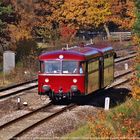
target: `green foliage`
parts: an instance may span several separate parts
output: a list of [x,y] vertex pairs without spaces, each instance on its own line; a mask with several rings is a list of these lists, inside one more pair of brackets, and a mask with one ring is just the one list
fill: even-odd
[[14,11],[13,10],[11,5],[6,6],[2,6],[1,2],[0,4],[0,16],[4,14],[10,14]]
[[136,21],[133,29],[135,34],[136,34],[135,39],[138,44],[137,50],[138,52],[138,54],[136,58],[136,65],[135,63],[136,69],[136,75],[134,79],[133,86],[133,97],[139,99],[140,99],[140,2],[139,0],[135,0],[135,4],[137,9],[136,12]]
[[18,42],[17,43],[16,58],[17,62],[22,62],[23,66],[25,67],[29,67],[29,68],[36,64],[38,55],[38,47],[35,41],[31,39],[28,40],[24,39],[26,40],[21,40]]
[[139,63],[136,67],[136,70],[140,71],[140,65]]
[[119,138],[123,137],[127,139],[132,137],[135,138],[139,137],[139,131],[140,121],[139,123],[140,115],[140,111],[139,107],[140,103],[140,100],[133,99],[127,100],[126,103],[123,104],[117,107],[106,112],[102,111],[97,113],[99,114],[96,117],[94,116],[89,117],[88,125],[86,125],[69,134],[70,135],[65,135],[69,138],[67,139],[78,138],[80,137],[81,139],[86,137],[92,139],[104,139],[109,138],[107,139]]
[[39,27],[34,30],[36,35],[39,37],[43,38],[43,42],[49,42],[51,40],[58,40],[59,38],[59,31],[56,29],[54,29],[46,27]]
[[139,12],[140,6],[140,1],[139,0],[135,0],[135,5],[137,9],[136,12],[136,21],[133,28],[134,33],[138,34],[136,35],[140,37],[140,10]]
[[[138,63],[136,67],[137,72],[137,76],[139,80],[140,78],[140,63]],[[140,52],[139,51],[139,53],[140,53]]]
[[0,0],[0,33],[2,33],[4,29],[5,27],[6,29],[6,17],[12,13],[13,11],[12,6],[10,5],[5,6]]
[[[14,15],[12,18],[13,10],[13,9],[11,5],[9,3],[8,5],[8,1],[6,4],[6,1],[2,0],[0,0],[0,41],[1,51],[7,50],[8,49],[10,45],[9,46],[10,42],[10,38],[9,29],[6,27],[8,27],[8,23],[9,24],[13,21]],[[0,58],[1,60],[1,56]]]
[[82,126],[75,131],[71,132],[70,134],[66,135],[63,137],[61,138],[64,139],[66,138],[67,140],[71,140],[71,138],[76,138],[77,137],[79,139],[83,139],[84,136],[84,138],[88,137],[90,130],[89,126],[87,125],[83,125],[85,126]]

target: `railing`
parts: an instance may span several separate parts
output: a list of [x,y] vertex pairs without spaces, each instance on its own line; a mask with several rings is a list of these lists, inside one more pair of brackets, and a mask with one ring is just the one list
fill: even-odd
[[111,38],[113,41],[119,41],[122,42],[120,41],[131,40],[132,38],[132,33],[130,32],[110,32]]

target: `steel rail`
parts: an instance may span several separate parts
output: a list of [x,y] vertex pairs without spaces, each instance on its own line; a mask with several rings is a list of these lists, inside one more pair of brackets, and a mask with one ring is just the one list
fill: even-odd
[[123,57],[118,58],[114,60],[115,64],[129,59],[134,58],[138,55],[136,54],[133,54]]
[[41,125],[41,124],[54,118],[68,110],[72,110],[74,108],[78,106],[75,104],[71,104],[61,109],[49,116],[39,121],[27,128],[20,132],[11,138],[14,139],[23,135],[25,135],[23,134],[31,130],[39,125]]
[[28,84],[35,82],[37,82],[38,79],[36,78],[37,79],[27,81],[27,82],[20,83],[18,84],[14,84],[14,85],[3,88],[0,88],[0,92],[1,92],[14,88]]
[[35,88],[38,86],[37,82],[35,83],[31,83],[18,86],[17,86],[14,88],[9,89],[4,91],[0,93],[0,99],[5,99],[3,98],[9,97],[13,95],[15,95],[28,90]]
[[130,74],[136,71],[133,69],[126,71],[120,74],[114,76],[114,79],[118,79],[128,74]]
[[[40,110],[48,108],[52,106],[54,106],[54,105],[50,103],[50,104],[46,105],[48,106],[43,106],[43,107],[36,110],[32,112],[18,118],[12,121],[11,121],[4,125],[0,127],[0,138],[4,139],[7,129],[7,127],[10,127],[11,125],[15,125],[14,128],[9,128],[11,133],[10,135],[9,132],[6,136],[6,139],[15,139],[20,136],[27,132],[28,131],[41,124],[45,122],[46,121],[48,121],[53,118],[68,110],[70,110],[77,106],[75,104],[71,104],[67,106],[61,107],[63,108],[58,109],[54,112],[52,113],[48,112],[48,116],[47,117],[46,112],[44,116],[40,116],[39,121],[37,117],[36,117],[38,112],[39,114],[40,112]],[[20,123],[22,124],[27,121],[26,119],[30,120],[31,125],[26,124],[28,125],[23,124],[25,125],[23,129],[20,130],[19,126],[16,125]],[[36,119],[35,121],[34,119],[32,123],[31,120],[34,115]],[[15,131],[16,128],[16,132],[12,132]]]
[[41,110],[42,109],[47,108],[45,107],[49,107],[53,104],[50,102],[48,104],[40,107],[34,110],[23,115],[8,122],[1,125],[0,126],[0,131],[9,125],[10,125],[16,122],[16,121],[20,121],[19,120],[34,114],[35,113]]

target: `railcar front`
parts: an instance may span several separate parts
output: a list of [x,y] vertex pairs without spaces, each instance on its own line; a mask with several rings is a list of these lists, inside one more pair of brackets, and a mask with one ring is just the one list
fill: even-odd
[[40,71],[38,75],[38,94],[41,95],[48,95],[51,100],[55,101],[59,100],[63,98],[67,98],[69,99],[73,97],[74,96],[80,95],[84,95],[85,91],[85,59],[84,55],[81,54],[76,52],[70,51],[63,51],[59,50],[61,51],[55,51],[43,54],[39,56],[40,66]]

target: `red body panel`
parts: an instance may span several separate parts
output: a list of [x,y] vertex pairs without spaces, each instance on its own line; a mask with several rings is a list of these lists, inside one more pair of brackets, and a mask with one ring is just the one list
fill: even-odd
[[[74,75],[76,76],[72,75],[45,75],[39,74],[38,79],[38,85],[39,83],[38,88],[39,86],[38,91],[39,92],[43,92],[42,86],[45,85],[49,85],[52,90],[52,92],[53,90],[55,94],[58,93],[60,88],[62,88],[63,92],[66,93],[70,92],[70,90],[72,85],[77,85],[78,89],[78,91],[79,89],[81,93],[85,93],[85,76],[83,75]],[[49,80],[49,81],[47,84],[45,81],[46,78],[50,79]],[[73,79],[77,79],[77,83],[75,83],[74,84]]]

